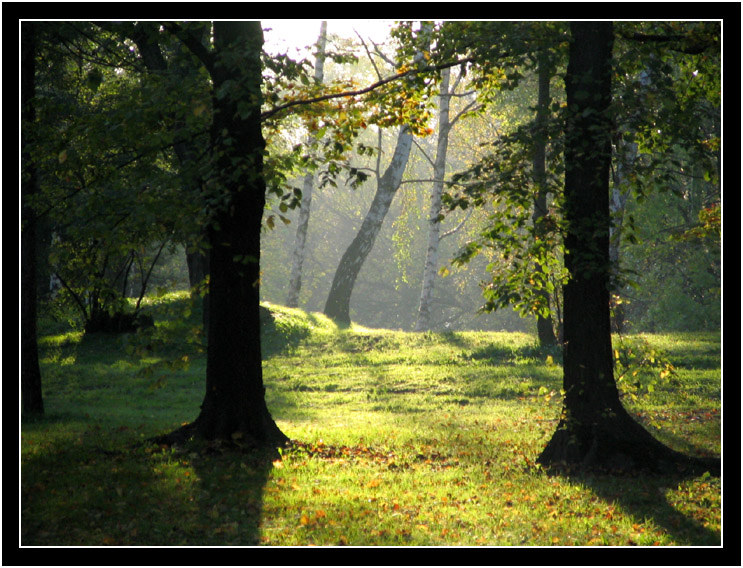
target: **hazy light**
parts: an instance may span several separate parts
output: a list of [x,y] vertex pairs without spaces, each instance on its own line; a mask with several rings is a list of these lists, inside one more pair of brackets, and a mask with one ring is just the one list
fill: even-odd
[[[300,55],[306,57],[311,51],[306,48],[315,44],[320,32],[321,20],[308,20],[262,20],[262,25],[264,29],[265,47],[266,52],[273,54],[285,53],[291,56]],[[349,38],[357,38],[357,32],[365,39],[370,38],[375,42],[383,42],[388,37],[389,29],[393,24],[393,20],[360,19],[362,20],[328,20],[327,33]]]

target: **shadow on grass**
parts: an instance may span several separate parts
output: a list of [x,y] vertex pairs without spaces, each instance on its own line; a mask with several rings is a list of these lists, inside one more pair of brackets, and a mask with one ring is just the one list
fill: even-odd
[[677,546],[721,546],[721,532],[705,525],[702,518],[704,503],[699,504],[699,518],[695,518],[690,514],[683,512],[668,500],[666,494],[692,478],[684,475],[670,476],[646,475],[629,476],[605,475],[585,475],[573,474],[567,477],[572,482],[591,489],[597,496],[609,504],[618,507],[625,513],[635,518],[638,523],[650,521],[669,535]]
[[139,440],[114,428],[104,430],[93,428],[63,436],[23,434],[22,445],[27,445],[21,460],[21,546],[114,546],[255,545],[259,543],[263,492],[272,465],[271,461],[261,456],[215,447],[207,447],[172,450],[157,446],[136,444]]

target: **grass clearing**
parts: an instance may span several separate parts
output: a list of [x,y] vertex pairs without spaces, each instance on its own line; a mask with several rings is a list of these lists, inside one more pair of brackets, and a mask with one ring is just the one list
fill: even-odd
[[[676,546],[721,544],[721,479],[707,476],[691,479],[636,476],[550,476],[532,463],[555,429],[561,408],[559,353],[540,353],[531,335],[502,333],[409,333],[358,328],[339,329],[321,315],[273,306],[265,322],[265,377],[268,405],[282,430],[297,442],[274,461],[208,444],[177,451],[137,443],[195,418],[203,396],[205,364],[191,331],[200,316],[195,310],[185,324],[171,324],[172,315],[189,307],[183,296],[168,296],[150,308],[160,314],[154,335],[143,339],[130,336],[85,337],[70,331],[44,333],[39,340],[47,417],[21,425],[21,545],[326,545],[389,546],[561,545]],[[668,444],[685,451],[719,454],[721,433],[720,334],[675,334],[634,337],[663,352],[675,367],[674,381],[656,381],[653,391],[624,399],[631,411]]]

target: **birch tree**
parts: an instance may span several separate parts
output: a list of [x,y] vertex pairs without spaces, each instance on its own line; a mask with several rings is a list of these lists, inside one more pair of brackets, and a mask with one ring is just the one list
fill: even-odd
[[449,136],[452,129],[458,120],[477,105],[476,99],[470,102],[458,112],[454,119],[450,119],[450,101],[464,75],[458,75],[455,85],[450,89],[450,80],[451,70],[448,68],[441,71],[441,81],[440,85],[437,142],[435,159],[433,165],[433,179],[429,212],[429,231],[421,293],[415,330],[424,331],[430,329],[431,310],[438,260],[439,243],[446,236],[453,233],[456,229],[441,235],[441,229],[442,199],[446,169]]
[[[305,256],[305,248],[307,237],[314,184],[314,173],[307,173],[303,178],[302,194],[293,255],[292,269],[287,300],[287,306],[292,307],[299,307],[299,296],[301,289],[303,264]],[[314,79],[317,85],[323,83],[324,73],[325,49],[327,34],[327,21],[322,21],[321,29],[316,46],[317,50],[315,56]],[[308,148],[313,142],[311,135],[307,141]]]
[[[368,255],[372,248],[395,195],[400,186],[410,153],[413,141],[413,131],[408,123],[404,123],[400,126],[393,155],[382,176],[377,169],[377,191],[359,231],[343,255],[338,265],[324,309],[324,314],[342,325],[350,325],[350,302],[354,286],[359,273]],[[419,37],[426,38],[430,29],[427,25],[423,23]],[[413,64],[418,64],[423,58],[423,49],[416,54]]]

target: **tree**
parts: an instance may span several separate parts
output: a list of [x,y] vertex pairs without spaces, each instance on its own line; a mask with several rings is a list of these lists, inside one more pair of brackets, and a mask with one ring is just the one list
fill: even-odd
[[[163,39],[156,23],[147,22],[102,24],[110,29],[118,29],[134,42],[148,72],[158,76],[164,85],[171,85],[176,91],[191,83],[197,92],[204,89],[199,84],[204,82],[198,68],[198,62],[191,57],[171,57],[170,63],[165,57],[161,43]],[[168,120],[171,125],[174,142],[173,147],[178,163],[179,176],[183,184],[183,193],[195,201],[199,201],[204,181],[200,166],[200,147],[206,144],[205,136],[198,133],[201,115],[208,116],[205,106],[197,104],[185,111],[176,104],[169,105],[171,115]],[[208,275],[208,255],[205,249],[206,232],[197,230],[195,235],[189,235],[186,250],[186,259],[190,284],[192,291],[205,291],[204,285]],[[208,41],[209,27],[208,22],[200,22],[194,31],[194,42],[200,34],[202,43]],[[208,324],[208,295],[204,293],[203,304],[203,317],[204,329]],[[200,223],[194,222],[194,227],[201,228]],[[194,100],[198,101],[200,97],[195,96]],[[178,54],[178,50],[171,50]]]
[[565,261],[570,277],[564,288],[564,401],[562,417],[554,434],[537,461],[547,467],[564,465],[583,468],[640,469],[669,472],[681,467],[719,470],[720,461],[686,457],[660,443],[629,415],[621,403],[613,372],[609,302],[610,259],[609,254],[609,178],[612,128],[608,111],[611,100],[612,55],[614,35],[612,22],[571,23],[571,39],[568,68],[565,78],[568,114],[565,135],[565,219],[567,230],[565,241]]
[[450,80],[451,70],[447,68],[441,71],[438,123],[437,128],[436,153],[433,163],[433,180],[431,192],[428,222],[428,239],[421,292],[415,328],[416,331],[424,331],[430,328],[431,310],[435,278],[437,273],[437,264],[439,244],[444,237],[452,235],[463,226],[464,221],[454,228],[444,234],[440,233],[442,217],[442,200],[446,171],[449,139],[451,130],[460,119],[478,105],[476,99],[469,102],[456,114],[454,118],[450,118],[450,101],[459,83],[464,78],[463,74],[458,75],[454,85],[450,90]]
[[[296,234],[296,239],[293,257],[292,269],[287,300],[287,307],[298,307],[302,280],[302,273],[310,214],[314,181],[314,173],[308,172],[303,179],[302,198]],[[327,22],[323,21],[317,43],[317,51],[315,57],[315,66],[314,79],[317,84],[322,84],[324,75],[325,46],[327,37]]]
[[37,329],[36,320],[37,309],[36,258],[36,215],[29,202],[36,192],[36,168],[31,157],[30,146],[33,138],[32,134],[36,118],[34,97],[35,91],[36,24],[32,22],[23,22],[21,29],[21,87],[22,151],[21,210],[22,215],[21,242],[21,387],[22,412],[25,415],[41,415],[44,411],[41,375],[38,359]]
[[264,141],[261,128],[262,80],[261,56],[263,33],[259,22],[217,22],[213,24],[214,51],[209,51],[186,28],[171,24],[170,28],[203,64],[211,78],[213,115],[210,136],[212,146],[213,176],[208,182],[214,188],[204,196],[209,206],[211,219],[208,228],[210,255],[209,310],[206,391],[199,416],[193,422],[163,439],[172,440],[195,434],[204,439],[240,440],[245,444],[257,447],[277,447],[289,440],[275,423],[266,405],[262,373],[259,306],[260,240],[263,212],[266,200],[266,185],[263,173]]
[[[535,227],[535,238],[543,237],[543,232],[541,222],[548,214],[547,205],[546,163],[547,125],[550,102],[550,81],[552,73],[549,57],[543,52],[538,55],[537,71],[538,81],[538,98],[536,112],[533,163],[533,175],[536,192],[532,217]],[[544,315],[540,313],[537,317],[537,330],[540,346],[547,347],[555,345],[557,341],[555,336],[552,315],[548,313]],[[542,302],[548,306],[550,301],[548,292],[540,289],[537,293],[542,296]],[[542,272],[541,266],[537,266],[537,271]]]
[[[355,283],[362,266],[372,248],[395,195],[400,186],[410,153],[414,134],[410,124],[404,123],[400,128],[392,157],[382,176],[378,172],[377,191],[373,201],[356,236],[344,253],[338,265],[324,309],[324,314],[343,325],[350,325],[350,302]],[[431,28],[424,24],[420,34],[421,38],[427,39]],[[423,58],[421,46],[414,59],[414,63],[420,62]]]

